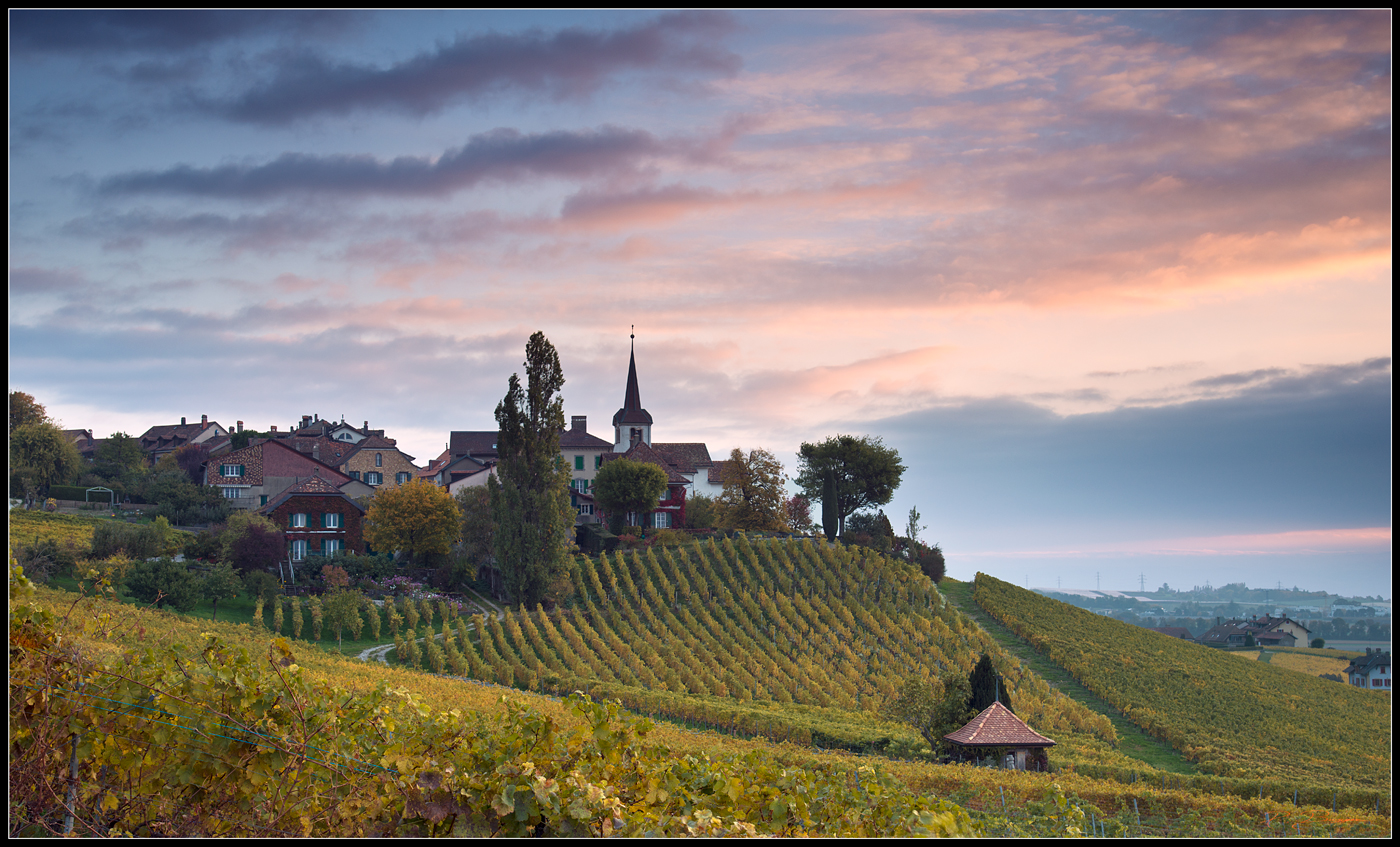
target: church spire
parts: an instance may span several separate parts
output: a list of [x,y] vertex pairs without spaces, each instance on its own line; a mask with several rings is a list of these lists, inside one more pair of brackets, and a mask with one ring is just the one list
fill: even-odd
[[629,360],[629,366],[623,407],[616,412],[613,418],[613,424],[615,428],[615,452],[625,452],[631,444],[639,440],[650,444],[650,429],[653,422],[652,417],[641,405],[635,358],[635,332],[633,332]]

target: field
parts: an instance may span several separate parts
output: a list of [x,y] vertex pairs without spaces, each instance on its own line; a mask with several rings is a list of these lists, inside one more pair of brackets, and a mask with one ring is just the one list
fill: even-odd
[[[755,772],[774,783],[806,780],[814,792],[838,784],[840,796],[869,801],[872,814],[883,803],[913,804],[939,797],[961,804],[976,831],[990,835],[1052,835],[1095,830],[1111,835],[1386,835],[1389,817],[1350,809],[1335,815],[1323,808],[1265,799],[1249,800],[1218,794],[1211,780],[1167,775],[1131,783],[1095,779],[1072,772],[1039,774],[893,761],[879,757],[816,751],[809,747],[688,730],[663,722],[631,745],[661,751],[667,762],[709,762],[750,793]],[[294,663],[306,686],[323,686],[312,699],[331,708],[318,710],[348,732],[354,711],[334,704],[378,703],[399,722],[402,736],[416,720],[463,725],[488,745],[522,730],[511,714],[523,706],[556,727],[556,734],[602,731],[586,712],[580,715],[559,699],[351,659],[306,645],[294,645]],[[160,672],[157,692],[174,683],[199,684],[202,657],[229,654],[271,658],[277,666],[287,661],[265,631],[245,624],[214,623],[40,588],[34,605],[60,615],[69,643],[113,670],[89,672],[88,679],[104,680],[148,666]],[[220,691],[236,685],[236,703],[262,696],[269,663],[264,659],[261,674],[247,665],[210,669],[209,677],[226,680],[187,698],[227,711],[230,701]],[[748,792],[737,801],[711,795],[688,815],[674,815],[671,828],[633,829],[678,834],[723,834]],[[317,771],[318,798],[308,800],[307,835],[361,833],[368,822],[336,824],[324,807],[331,792],[326,781],[348,777],[341,769]],[[343,785],[344,791],[361,797],[413,795],[414,788],[374,765],[375,779]],[[300,817],[240,826],[226,819],[209,834],[302,834]],[[164,777],[182,798],[190,789],[174,777],[182,759],[166,762],[148,751],[141,773]],[[203,737],[185,738],[166,726],[161,750],[203,750],[194,758],[214,756]],[[132,742],[124,756],[143,749],[162,722],[134,720],[121,730]],[[353,751],[355,760],[374,763],[388,757],[383,742],[369,739]],[[661,801],[644,789],[630,799],[641,817]],[[787,834],[852,833],[856,827],[761,830]],[[25,703],[22,675],[11,671],[12,727],[15,705]],[[772,811],[758,812],[750,803],[744,820],[772,827]],[[519,773],[520,758],[490,763],[491,772]],[[243,801],[254,802],[271,783],[243,788]],[[870,819],[864,834],[896,834],[909,831],[892,826],[879,830]],[[66,751],[54,766],[57,781],[68,771]],[[122,796],[122,810],[137,807],[139,797]],[[417,718],[397,711],[402,703],[412,703]],[[170,676],[175,655],[184,671]],[[459,829],[459,834],[488,834],[488,830]],[[649,758],[653,780],[662,768]],[[252,771],[247,768],[224,772],[241,777]],[[11,750],[13,796],[16,752]],[[484,727],[471,722],[473,715],[483,715]],[[419,831],[428,832],[429,822],[418,820]],[[200,645],[220,644],[214,654]],[[399,692],[387,700],[377,693]],[[97,778],[85,769],[84,780]]]
[[1270,664],[1188,643],[1090,613],[979,573],[975,584],[978,604],[1074,674],[1076,678],[1155,735],[1166,740],[1207,771],[1222,777],[1259,782],[1261,792],[1270,783],[1290,785],[1316,802],[1340,794],[1342,805],[1382,807],[1390,801],[1390,711],[1388,698]]

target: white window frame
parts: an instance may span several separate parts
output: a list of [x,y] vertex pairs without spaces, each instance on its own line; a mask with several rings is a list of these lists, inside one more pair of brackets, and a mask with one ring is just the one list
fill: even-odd
[[223,494],[226,499],[238,499],[244,496],[244,489],[241,487],[225,486],[223,489]]
[[369,471],[364,474],[366,484],[373,486],[377,486],[383,484],[383,476],[381,472]]
[[244,474],[244,466],[239,464],[221,464],[220,471],[220,476],[226,478],[241,478]]
[[307,528],[309,515],[305,513],[293,513],[290,517],[289,528]]
[[308,549],[308,542],[304,539],[295,539],[291,541],[291,550],[290,554],[291,560],[295,562],[304,561],[307,555]]
[[322,539],[322,555],[327,556],[331,556],[343,550],[343,543],[340,539],[334,538]]
[[325,513],[323,516],[323,528],[330,529],[338,529],[343,528],[343,517],[341,513]]

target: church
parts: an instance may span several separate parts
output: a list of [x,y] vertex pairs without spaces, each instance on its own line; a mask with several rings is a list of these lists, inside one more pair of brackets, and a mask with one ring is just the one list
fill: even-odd
[[698,493],[717,498],[723,489],[721,475],[724,461],[712,461],[706,444],[698,442],[657,442],[652,439],[653,417],[641,404],[635,352],[635,334],[633,334],[623,405],[613,416],[614,440],[611,451],[603,452],[599,458],[599,466],[620,457],[656,465],[666,473],[668,482],[666,493],[655,509],[645,514],[630,513],[624,521],[626,525],[653,528],[679,527],[684,525],[686,498]]

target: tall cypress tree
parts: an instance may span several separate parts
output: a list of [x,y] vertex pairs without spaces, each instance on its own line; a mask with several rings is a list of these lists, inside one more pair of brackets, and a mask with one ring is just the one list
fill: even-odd
[[568,491],[570,473],[560,453],[560,434],[564,427],[563,402],[560,392],[564,379],[556,350],[541,332],[534,333],[526,344],[526,386],[522,388],[518,373],[510,376],[507,393],[495,411],[499,429],[497,445],[499,456],[495,477],[488,480],[492,509],[496,524],[492,543],[509,601],[531,606],[542,601],[549,586],[568,571],[568,535],[575,522]]
[[821,501],[822,507],[822,523],[823,531],[828,542],[835,540],[839,522],[838,508],[836,500],[836,487],[835,470],[827,469],[823,476],[823,487]]
[[984,652],[968,677],[971,690],[968,706],[979,713],[993,703],[998,701],[1014,714],[1009,694],[1004,685],[999,686],[997,674],[988,654]]

